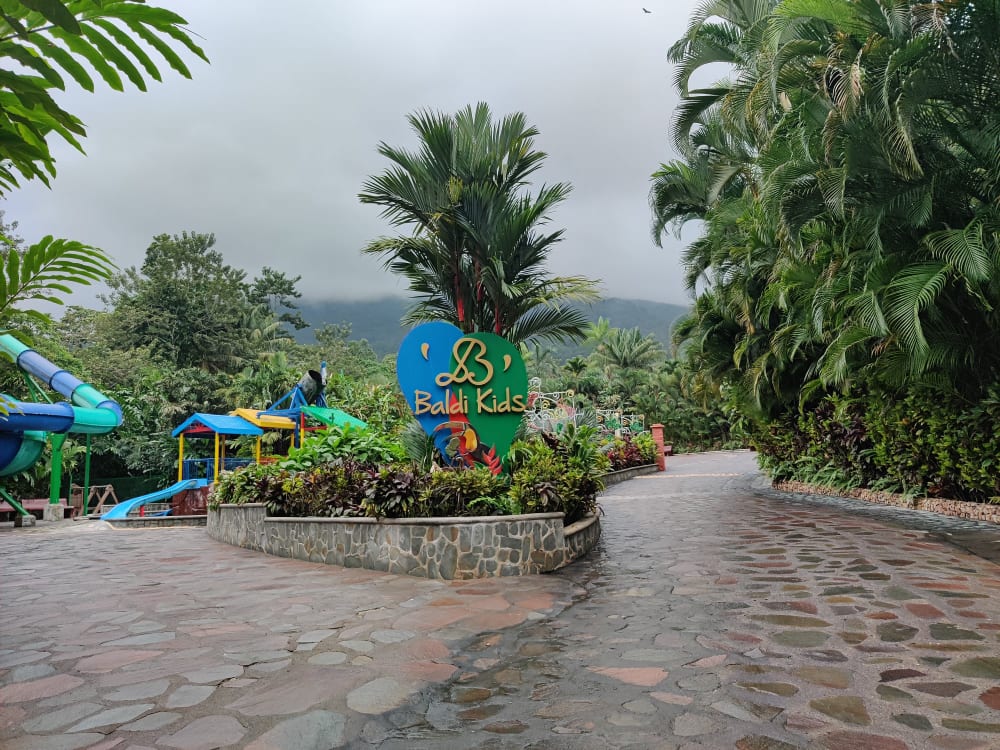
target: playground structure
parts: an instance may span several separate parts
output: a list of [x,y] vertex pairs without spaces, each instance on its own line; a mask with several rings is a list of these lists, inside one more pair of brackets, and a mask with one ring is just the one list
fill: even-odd
[[[309,420],[325,425],[366,427],[365,423],[340,410],[329,408],[325,400],[326,365],[324,361],[320,371],[309,370],[293,388],[266,410],[238,408],[227,414],[194,413],[173,431],[171,436],[178,439],[178,466],[177,481],[167,488],[119,503],[101,516],[102,520],[121,520],[127,518],[130,513],[151,503],[160,502],[183,493],[205,493],[210,486],[218,481],[220,473],[252,464],[273,461],[273,457],[263,455],[263,437],[269,430],[287,434],[290,446],[301,445],[306,432],[319,427],[309,427]],[[253,457],[227,455],[227,438],[254,438]],[[212,439],[211,457],[186,457],[185,452],[187,440]]]
[[[63,511],[60,501],[62,472],[62,449],[68,434],[85,434],[87,448],[84,485],[89,485],[90,435],[109,433],[121,424],[123,418],[120,406],[88,384],[55,365],[10,334],[0,334],[0,353],[9,356],[20,371],[36,402],[15,401],[3,394],[3,404],[8,413],[0,416],[0,477],[10,476],[29,468],[40,459],[47,442],[51,443],[52,453],[49,503],[45,510],[47,519]],[[0,488],[0,495],[22,519],[31,516],[8,492]],[[39,383],[68,399],[53,403]]]
[[[74,515],[87,516],[92,500],[97,498],[96,510],[104,520],[120,520],[152,503],[162,502],[186,493],[206,493],[209,486],[218,480],[220,472],[275,458],[262,455],[263,435],[268,431],[285,431],[289,436],[289,445],[300,445],[307,432],[328,425],[366,427],[365,423],[342,411],[328,407],[324,397],[326,362],[319,372],[310,370],[292,389],[266,410],[238,408],[225,415],[195,413],[171,434],[179,440],[177,481],[169,487],[119,502],[112,486],[90,487],[90,435],[108,433],[123,423],[121,406],[85,382],[58,367],[8,333],[0,337],[0,353],[9,356],[21,372],[35,401],[16,401],[1,393],[0,403],[9,413],[0,412],[0,477],[11,476],[32,467],[42,456],[47,442],[52,449],[49,501],[42,510],[46,520],[62,519],[65,506],[61,501],[62,449],[68,434],[84,434],[87,446],[83,486],[70,486]],[[226,437],[256,436],[254,457],[230,457],[226,455]],[[214,455],[209,458],[185,458],[185,439],[214,437]],[[1,487],[0,502],[5,501],[21,520],[34,518],[26,507]],[[62,395],[67,401],[52,402],[39,383]],[[116,503],[108,508],[107,501],[113,497]],[[79,511],[74,503],[79,497]]]

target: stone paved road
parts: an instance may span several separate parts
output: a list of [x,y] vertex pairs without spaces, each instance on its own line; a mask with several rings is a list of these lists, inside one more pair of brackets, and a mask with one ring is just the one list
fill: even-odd
[[371,717],[407,703],[430,685],[447,680],[456,672],[455,657],[461,645],[485,631],[515,626],[559,612],[571,600],[574,584],[564,579],[541,577],[451,583],[273,558],[213,541],[199,528],[115,530],[102,523],[65,523],[46,528],[12,530],[0,536],[0,747],[4,750],[60,750],[72,748],[160,748],[202,750],[221,747],[300,750],[335,747],[368,734]]
[[997,550],[1000,530],[983,525],[838,499],[791,496],[760,489],[751,453],[736,452],[672,458],[666,474],[647,476],[610,489],[601,500],[606,512],[602,544],[587,560],[559,574],[586,592],[557,617],[481,638],[461,655],[457,679],[426,696],[422,705],[388,715],[379,748],[695,748],[873,750],[1000,748],[1000,567],[939,540],[951,532],[973,540],[978,548]]
[[850,501],[789,497],[760,489],[747,452],[671,458],[668,471],[611,488],[603,498],[605,538],[589,558],[554,576],[452,584],[268,558],[215,543],[195,529],[118,531],[84,523],[0,534],[0,748],[329,748],[343,744],[360,748],[818,748],[839,749],[1000,748],[1000,567],[944,541],[951,532],[989,558],[1000,534],[988,527],[871,509]]

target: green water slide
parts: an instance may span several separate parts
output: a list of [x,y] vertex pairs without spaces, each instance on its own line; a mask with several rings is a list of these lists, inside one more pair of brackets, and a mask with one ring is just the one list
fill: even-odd
[[120,406],[90,385],[55,365],[10,334],[0,334],[0,354],[8,355],[22,372],[63,396],[67,401],[52,403],[42,403],[14,401],[5,396],[7,415],[0,414],[0,477],[12,475],[28,468],[40,458],[47,439],[51,440],[53,451],[53,476],[49,502],[58,503],[61,472],[61,449],[67,433],[91,435],[107,433],[121,425],[123,416]]

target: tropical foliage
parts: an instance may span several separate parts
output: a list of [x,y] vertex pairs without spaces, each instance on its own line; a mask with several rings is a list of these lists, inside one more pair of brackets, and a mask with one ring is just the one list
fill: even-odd
[[[296,279],[272,268],[251,279],[245,270],[226,263],[211,234],[182,233],[155,237],[142,264],[113,275],[104,311],[71,306],[55,321],[14,308],[8,319],[41,354],[121,403],[125,423],[111,434],[92,437],[93,458],[92,481],[98,484],[124,477],[145,477],[150,489],[163,486],[176,473],[177,443],[169,433],[194,412],[226,413],[237,407],[264,409],[290,390],[306,370],[328,361],[332,370],[326,394],[329,403],[352,414],[391,436],[410,420],[404,400],[393,382],[391,363],[380,361],[365,341],[351,341],[349,325],[328,325],[316,331],[318,344],[299,344],[286,332],[282,316],[295,317]],[[15,368],[0,363],[0,391],[25,399],[31,398]],[[42,492],[47,466],[21,478],[20,491],[29,497]],[[232,442],[230,455],[251,455],[253,443]],[[344,441],[361,451],[366,438],[359,433]],[[202,441],[191,441],[186,450],[190,458],[198,458]],[[265,450],[285,454],[288,446],[265,442]],[[299,458],[307,461],[305,448]]]
[[545,369],[546,360],[533,353],[527,359],[529,372],[539,377],[545,391],[571,391],[573,405],[583,412],[591,413],[599,409],[642,415],[645,427],[658,423],[663,425],[665,443],[672,445],[676,452],[744,447],[746,443],[742,431],[742,421],[734,412],[734,406],[717,388],[713,388],[685,361],[669,358],[657,341],[636,328],[622,329],[612,327],[609,321],[602,318],[585,330],[588,355],[572,357],[561,365]]
[[47,321],[49,316],[31,307],[21,309],[22,305],[39,301],[63,305],[65,295],[71,292],[70,284],[83,285],[107,279],[113,272],[114,264],[103,251],[74,241],[60,240],[48,236],[22,251],[13,247],[0,247],[0,331],[4,328],[15,310],[41,322]]
[[[674,331],[703,389],[714,389],[754,419],[761,437],[836,396],[906,401],[915,396],[951,403],[979,403],[1000,378],[1000,240],[997,208],[1000,204],[1000,62],[996,56],[1000,3],[957,0],[930,3],[881,0],[711,0],[702,4],[670,52],[682,101],[673,126],[679,157],[654,173],[651,193],[654,237],[694,219],[701,222],[701,235],[684,250],[687,284],[696,294],[695,310]],[[717,62],[728,66],[728,76],[710,86],[694,86]]]
[[333,429],[310,438],[301,450],[293,450],[287,460],[266,466],[255,465],[224,474],[212,494],[211,505],[265,502],[271,516],[299,516],[441,517],[516,514],[524,512],[562,512],[567,525],[597,510],[597,494],[603,487],[600,477],[611,465],[600,449],[602,441],[593,428],[570,426],[557,435],[544,435],[514,444],[507,474],[495,475],[485,467],[424,469],[414,461],[404,460],[398,443],[393,450],[390,438],[374,430],[357,431]]
[[[39,179],[47,185],[56,172],[48,139],[55,134],[82,152],[80,141],[86,134],[82,121],[59,106],[51,92],[66,90],[66,75],[86,91],[94,91],[95,85],[88,67],[114,90],[124,90],[123,74],[138,89],[146,91],[146,79],[163,80],[155,62],[136,40],[141,40],[177,72],[190,79],[189,69],[166,39],[171,39],[204,60],[206,55],[192,40],[181,16],[138,0],[12,0],[4,3],[0,19],[0,57],[14,67],[0,67],[0,198],[19,185],[18,179]],[[72,286],[107,279],[115,268],[112,260],[100,250],[78,242],[47,237],[27,248],[12,232],[18,223],[7,224],[0,219],[0,332],[6,328],[14,311],[44,325],[48,317],[33,306],[37,301],[60,304]],[[0,395],[0,416],[6,413],[7,401]]]
[[920,496],[937,496],[977,502],[1000,502],[1000,473],[998,466],[1000,435],[995,427],[1000,416],[1000,387],[993,385],[981,400],[971,403],[954,394],[950,398],[934,387],[915,388],[888,398],[883,392],[827,396],[812,409],[777,420],[757,436],[765,467],[775,479],[793,479],[841,489],[862,487]]
[[359,197],[362,202],[377,205],[393,226],[411,228],[411,234],[376,239],[364,251],[384,257],[387,268],[405,278],[418,301],[409,313],[407,321],[446,320],[466,331],[491,331],[519,344],[535,337],[556,340],[580,338],[587,321],[579,311],[563,303],[572,300],[593,300],[597,297],[593,282],[581,277],[552,277],[544,264],[564,232],[544,232],[550,212],[569,195],[570,185],[560,183],[542,187],[537,194],[527,193],[528,178],[541,167],[546,155],[533,147],[538,130],[527,125],[524,115],[516,112],[495,123],[487,105],[480,104],[451,115],[427,111],[410,115],[409,121],[420,142],[416,153],[381,143],[378,152],[393,163],[384,173],[368,178]]
[[0,196],[18,185],[18,179],[38,179],[47,184],[57,171],[48,141],[54,134],[80,151],[86,132],[82,121],[59,106],[52,92],[66,90],[68,79],[90,93],[95,90],[94,72],[112,90],[123,91],[127,82],[145,92],[148,79],[162,81],[156,58],[186,78],[192,77],[187,65],[170,43],[175,42],[201,59],[208,59],[185,28],[186,20],[169,10],[146,4],[143,0],[7,0],[0,15],[0,57],[17,66],[0,68],[0,131],[3,135],[0,166]]

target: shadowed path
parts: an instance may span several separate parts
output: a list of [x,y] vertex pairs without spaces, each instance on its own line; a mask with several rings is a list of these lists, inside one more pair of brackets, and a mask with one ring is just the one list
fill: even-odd
[[872,508],[850,501],[780,495],[759,487],[751,453],[737,452],[670,458],[669,470],[611,488],[602,499],[604,534],[599,549],[558,575],[448,583],[271,558],[216,543],[196,529],[115,532],[92,523],[0,534],[5,573],[0,596],[0,744],[5,748],[328,748],[336,746],[395,748],[826,748],[992,748],[1000,744],[1000,567],[941,540],[952,532],[989,556],[1000,533],[986,527]]

